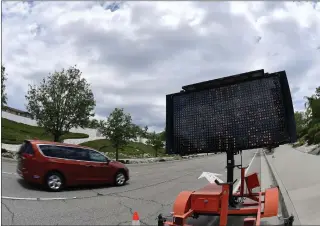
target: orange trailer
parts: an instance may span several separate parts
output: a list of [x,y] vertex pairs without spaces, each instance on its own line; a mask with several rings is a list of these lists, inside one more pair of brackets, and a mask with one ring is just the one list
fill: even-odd
[[[241,178],[240,188],[232,196],[235,203],[230,204],[229,196],[231,184],[229,183],[220,183],[216,179],[215,184],[210,184],[199,190],[195,191],[182,191],[177,197],[173,206],[173,212],[170,220],[169,220],[161,215],[158,216],[158,226],[191,226],[186,223],[186,220],[190,217],[196,218],[201,215],[220,216],[220,226],[226,226],[228,222],[228,216],[245,216],[243,224],[245,226],[260,226],[261,218],[277,216],[279,205],[279,187],[269,188],[262,192],[253,192],[253,189],[261,187],[260,185],[257,173],[255,173],[245,176],[245,171],[246,167],[241,167]],[[287,225],[292,225],[293,219],[290,217],[290,221],[285,223]],[[235,180],[232,184],[236,182]]]

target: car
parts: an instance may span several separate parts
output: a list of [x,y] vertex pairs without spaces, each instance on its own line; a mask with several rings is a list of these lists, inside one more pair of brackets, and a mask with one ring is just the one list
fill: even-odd
[[116,186],[124,186],[129,179],[129,169],[122,163],[110,159],[103,154],[91,148],[82,146],[48,141],[32,140],[25,140],[18,151],[18,156],[17,173],[26,181],[35,184],[43,185],[50,191],[60,191],[67,187],[71,186],[95,184],[112,184]]

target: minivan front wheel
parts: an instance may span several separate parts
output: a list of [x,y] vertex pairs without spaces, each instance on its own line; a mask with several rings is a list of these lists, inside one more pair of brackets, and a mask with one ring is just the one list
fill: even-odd
[[49,172],[46,178],[46,184],[47,188],[51,191],[53,191],[57,192],[62,190],[64,183],[64,182],[63,178],[61,174],[57,172]]
[[117,186],[121,186],[125,184],[126,182],[126,178],[125,174],[121,171],[119,171],[115,176],[115,185]]

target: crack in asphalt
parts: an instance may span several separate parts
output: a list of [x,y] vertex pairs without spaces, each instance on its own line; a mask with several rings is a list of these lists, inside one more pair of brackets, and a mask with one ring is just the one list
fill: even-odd
[[[133,200],[139,201],[148,202],[154,203],[161,206],[158,211],[149,214],[145,217],[141,219],[140,218],[140,223],[144,225],[149,225],[143,221],[145,220],[152,216],[157,215],[157,213],[161,212],[166,206],[169,206],[173,204],[171,203],[166,204],[160,203],[154,200],[150,200],[141,198],[134,198],[129,196],[119,195],[109,195],[112,197],[127,198]],[[128,206],[125,204],[120,199],[119,204],[130,210],[130,212],[132,216],[134,212],[132,207]],[[129,221],[124,221],[126,222],[121,222],[118,224],[116,225],[126,224],[124,223],[129,223]]]
[[131,221],[124,221],[126,222],[121,222],[115,226],[119,226],[123,224],[127,225],[128,224],[129,226],[130,222]]
[[142,201],[154,203],[160,205],[162,207],[168,206],[173,204],[172,203],[166,204],[161,203],[154,200],[152,200],[141,198],[135,198],[128,196],[121,195],[117,194],[113,195],[109,195],[112,197],[117,197],[126,198],[137,201]]
[[[159,185],[164,183],[171,182],[180,178],[183,177],[198,173],[199,172],[191,172],[193,173],[189,173],[176,177],[172,178],[168,180],[162,181],[160,182],[147,185],[136,188],[126,190],[117,192],[112,192],[104,195],[111,195],[124,193],[132,191],[141,190],[139,189],[147,188]],[[97,191],[96,193],[98,193]]]
[[[183,177],[195,174],[197,172],[191,172],[193,173],[189,173],[160,182],[147,185],[136,188],[124,190],[124,191],[113,192],[105,194],[103,194],[97,191],[96,192],[94,188],[90,190],[96,194],[92,196],[82,197],[78,197],[79,200],[84,199],[98,197],[104,196],[108,197],[121,197],[130,199],[134,200],[138,200],[157,204],[161,206],[160,210],[158,212],[166,206],[172,205],[170,204],[163,204],[158,202],[154,200],[148,200],[141,198],[133,198],[128,196],[120,195],[120,194],[128,192],[133,191],[141,190],[142,189],[156,186],[165,183],[171,182]],[[12,216],[12,223],[14,220],[14,213],[10,210],[7,205],[3,203],[8,210]],[[133,214],[132,209],[122,203],[120,204],[124,206],[127,208],[132,211],[129,213]],[[64,200],[54,200],[57,201],[62,201],[66,203],[67,203],[68,199]],[[149,225],[142,221],[140,219],[141,224],[145,225]],[[155,213],[148,215],[145,219],[153,215]],[[36,201],[47,201],[45,200],[37,199]],[[119,225],[125,223],[127,223],[127,220],[126,222],[122,222],[117,225]],[[71,199],[69,200],[73,200],[75,199]]]
[[2,203],[11,215],[11,226],[14,222],[15,215],[14,212],[13,213],[10,209],[5,203],[1,202],[1,205]]
[[[191,172],[193,173],[189,173],[176,177],[172,178],[168,180],[162,181],[160,182],[147,185],[136,188],[125,190],[124,191],[112,192],[105,194],[99,192],[94,189],[90,189],[95,195],[88,196],[82,197],[77,197],[76,199],[80,200],[85,199],[97,197],[102,196],[112,196],[117,195],[128,192],[135,191],[142,189],[156,186],[162,184],[174,181],[180,178],[191,175],[199,173],[197,172]],[[65,201],[70,200],[74,200],[74,198],[70,199],[65,199]],[[40,201],[47,201],[45,200],[37,200]],[[59,200],[57,201],[62,201],[60,200]]]
[[[173,204],[171,203],[165,204],[158,202],[154,200],[150,200],[142,198],[135,198],[128,196],[117,194],[111,194],[107,195],[104,195],[110,197],[127,198],[131,200],[146,202],[153,203],[160,205],[160,209],[155,212],[149,214],[145,217],[139,220],[142,225],[149,225],[145,222],[144,221],[150,217],[155,215],[158,213],[167,206],[169,206]],[[128,209],[131,215],[135,214],[133,208],[125,204],[124,201],[120,200],[117,202],[122,206]],[[129,221],[125,221],[117,224],[118,225],[116,226],[125,225],[131,222]],[[98,197],[101,194],[97,192]]]

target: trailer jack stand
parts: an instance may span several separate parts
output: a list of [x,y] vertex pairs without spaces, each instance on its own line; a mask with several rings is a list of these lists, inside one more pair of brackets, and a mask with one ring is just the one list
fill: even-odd
[[294,217],[292,214],[291,216],[285,219],[284,220],[284,225],[287,226],[292,226],[294,221]]
[[158,226],[164,226],[165,221],[166,223],[166,218],[164,218],[160,213],[158,216]]

